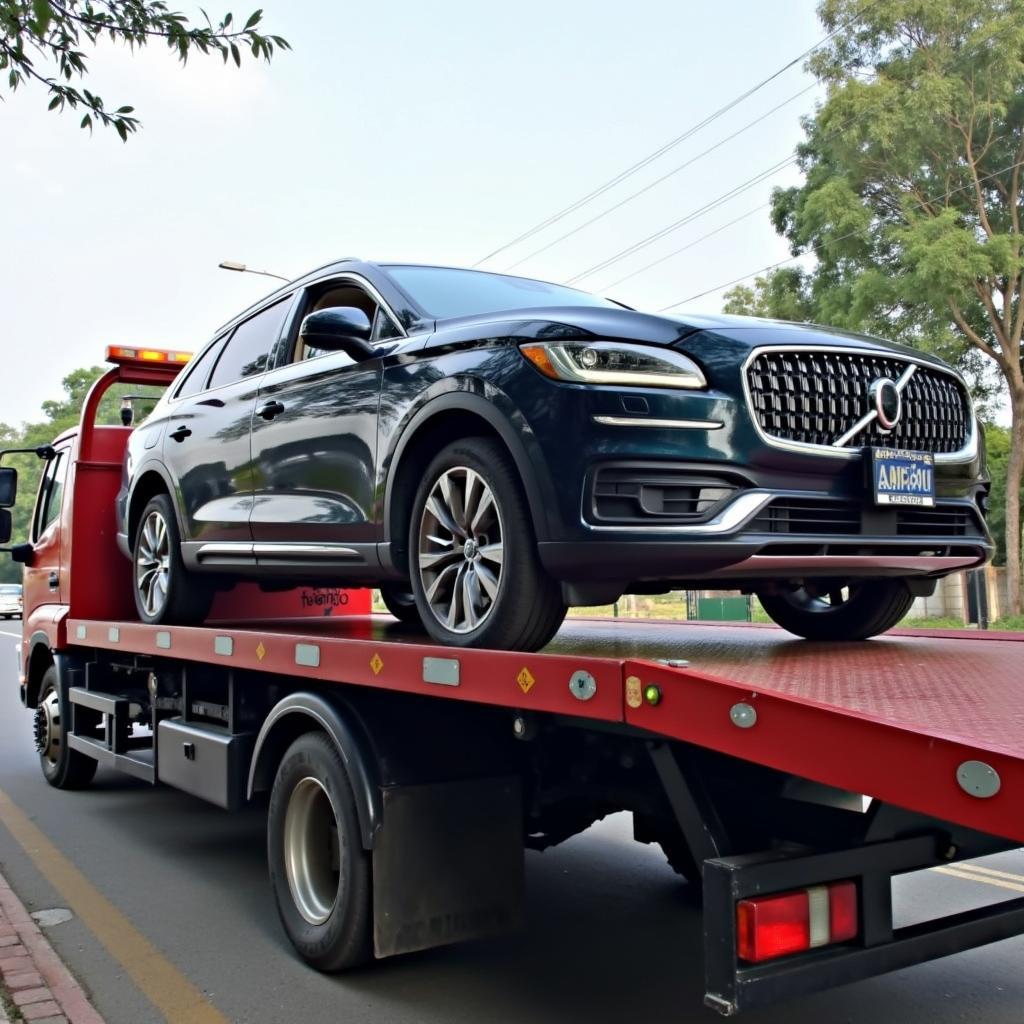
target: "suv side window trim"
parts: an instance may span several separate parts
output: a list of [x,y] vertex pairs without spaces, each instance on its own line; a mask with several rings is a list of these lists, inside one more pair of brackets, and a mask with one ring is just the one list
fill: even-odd
[[[278,305],[283,305],[287,307],[279,332],[282,334],[289,330],[294,317],[295,300],[299,292],[290,295],[279,297],[256,310],[246,319],[232,325],[225,342],[212,367],[207,381],[209,385],[220,361],[236,331],[251,320]],[[280,345],[280,334],[269,349],[265,366],[260,372],[212,387],[208,386],[206,391],[213,392],[236,385],[243,380],[257,380],[275,365],[274,360]]]
[[[169,401],[176,402],[182,397],[181,393],[191,379],[193,375],[202,369],[202,362],[211,351],[219,346],[223,346],[234,331],[230,331],[219,336],[206,346],[194,357],[193,364],[188,367],[181,381],[177,385]],[[214,367],[219,356],[218,352],[216,356],[204,370],[205,378],[200,388],[187,397],[193,397],[206,391]]]

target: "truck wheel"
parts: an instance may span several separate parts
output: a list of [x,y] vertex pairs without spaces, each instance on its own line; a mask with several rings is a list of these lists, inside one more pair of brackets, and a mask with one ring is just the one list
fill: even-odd
[[861,640],[883,633],[901,621],[913,604],[913,597],[902,580],[882,580],[813,586],[810,582],[792,590],[771,594],[757,594],[766,613],[782,628],[810,640]]
[[515,467],[502,445],[489,438],[473,437],[449,444],[433,459],[420,485],[413,504],[409,544],[413,593],[426,630],[435,640],[450,646],[535,650],[545,645],[559,628],[567,610],[558,584],[545,574],[539,560],[528,507]]
[[369,854],[362,848],[356,808],[350,782],[339,751],[324,733],[312,732],[300,736],[288,749],[278,769],[271,796],[268,817],[268,858],[271,882],[280,918],[292,943],[303,959],[321,971],[339,971],[355,967],[369,960],[372,954],[371,871]]
[[71,721],[66,700],[62,696],[56,668],[51,665],[43,676],[39,703],[35,711],[34,726],[34,736],[42,770],[47,782],[57,789],[84,789],[92,781],[98,766],[97,761],[67,746],[66,739],[66,725]]
[[149,500],[142,513],[133,546],[133,591],[137,610],[141,621],[152,624],[200,624],[209,612],[214,593],[207,582],[188,575],[182,561],[177,521],[170,496],[159,494]]
[[382,600],[389,612],[402,623],[420,628],[423,624],[415,601],[415,597],[410,587],[382,584],[379,588]]

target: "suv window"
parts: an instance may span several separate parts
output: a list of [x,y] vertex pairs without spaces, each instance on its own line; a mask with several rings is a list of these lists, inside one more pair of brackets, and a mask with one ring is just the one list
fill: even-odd
[[174,398],[182,398],[196,394],[205,389],[206,383],[217,354],[222,347],[223,339],[218,339],[195,358],[186,370],[185,375],[175,394]]
[[214,369],[210,382],[210,388],[234,382],[248,376],[260,374],[266,369],[270,353],[278,339],[291,301],[290,297],[280,301],[258,313],[238,326],[223,349]]
[[42,479],[37,507],[32,540],[38,539],[59,516],[61,508],[63,492],[66,479],[68,460],[66,451],[61,451],[48,463]]

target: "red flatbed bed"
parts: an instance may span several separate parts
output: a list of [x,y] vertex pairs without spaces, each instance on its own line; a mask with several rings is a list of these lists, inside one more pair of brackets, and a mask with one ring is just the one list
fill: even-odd
[[[892,634],[867,643],[817,644],[795,639],[776,627],[601,619],[571,619],[543,654],[453,649],[422,644],[383,616],[158,628],[134,622],[70,620],[68,644],[230,665],[234,667],[624,724],[703,747],[912,810],[1024,843],[1024,635]],[[985,798],[968,794],[958,781],[958,769],[970,761],[988,765],[999,777],[999,792]],[[625,691],[630,677],[660,688],[660,702],[629,707]],[[458,682],[424,682],[424,658],[457,666]],[[597,685],[592,698],[580,700],[568,684],[577,671],[589,672]],[[736,725],[730,713],[739,704],[757,713],[753,726]],[[677,668],[662,661],[687,661]]]

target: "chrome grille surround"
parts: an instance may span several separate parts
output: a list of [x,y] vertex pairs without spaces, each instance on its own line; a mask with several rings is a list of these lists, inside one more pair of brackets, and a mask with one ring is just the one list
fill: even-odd
[[[861,458],[861,448],[868,445],[933,451],[937,463],[962,463],[976,458],[978,448],[977,429],[970,396],[960,375],[950,368],[885,350],[837,346],[789,344],[754,348],[743,363],[741,374],[744,395],[754,428],[765,444],[792,451],[846,459]],[[915,367],[904,391],[904,414],[896,428],[885,434],[875,422],[868,423],[842,446],[834,443],[869,412],[868,390],[872,381],[883,376],[898,380],[909,367]],[[776,356],[774,363],[786,386],[777,392],[758,387],[754,377],[768,374],[771,363],[761,369],[757,364]],[[770,415],[806,418],[793,429],[773,433]],[[784,411],[767,408],[763,394],[776,394],[803,407]],[[921,409],[925,401],[954,412],[940,417],[913,409]],[[795,360],[803,356],[804,369]]]

